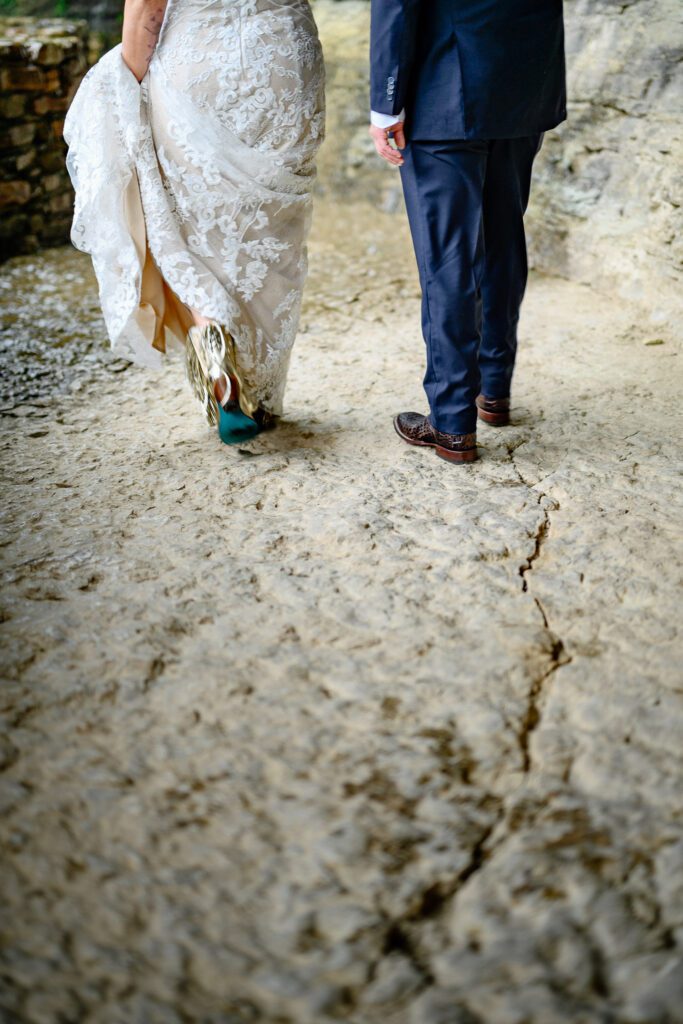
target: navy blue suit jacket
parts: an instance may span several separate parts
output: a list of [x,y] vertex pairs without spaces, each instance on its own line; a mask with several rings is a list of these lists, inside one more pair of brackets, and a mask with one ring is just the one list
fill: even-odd
[[553,128],[566,117],[564,41],[562,0],[371,0],[371,108],[385,114],[397,114],[406,107],[408,136],[418,139],[489,139],[527,136]]

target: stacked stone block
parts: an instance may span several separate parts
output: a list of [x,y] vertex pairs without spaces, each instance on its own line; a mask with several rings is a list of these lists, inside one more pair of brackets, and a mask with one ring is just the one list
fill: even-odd
[[65,114],[88,65],[89,32],[86,23],[58,19],[0,18],[0,247],[3,258],[34,251],[41,246],[63,244],[68,240],[72,215],[73,195],[65,163],[66,148],[62,138]]
[[105,36],[107,45],[111,45],[120,39],[121,24],[124,5],[123,0],[64,0],[60,5],[54,0],[0,0],[0,10],[4,2],[6,13],[18,16],[49,17],[53,16],[57,10],[71,20],[78,19],[86,19],[92,31]]

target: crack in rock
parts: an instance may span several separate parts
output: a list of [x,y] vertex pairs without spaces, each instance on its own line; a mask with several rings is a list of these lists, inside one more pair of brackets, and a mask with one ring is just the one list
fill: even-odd
[[[548,667],[532,680],[527,696],[527,703],[518,734],[518,741],[522,757],[522,765],[524,773],[528,773],[532,767],[530,749],[531,736],[538,726],[541,720],[540,704],[546,682],[559,668],[573,661],[567,652],[563,641],[550,627],[548,616],[540,599],[536,596],[531,595],[538,610],[547,636]],[[529,593],[529,582],[527,577],[541,556],[544,545],[549,535],[551,524],[549,509],[550,505],[557,510],[560,505],[543,490],[538,493],[537,503],[543,514],[535,535],[534,550],[519,568],[519,575],[522,580],[522,593]],[[515,450],[526,442],[523,441],[515,445],[507,445],[510,462],[521,483],[530,488],[535,486],[525,479],[515,461]]]
[[[483,869],[490,856],[487,844],[506,812],[504,805],[500,805],[493,821],[472,847],[468,864],[448,881],[434,884],[423,890],[418,904],[396,919],[387,921],[381,955],[370,971],[370,980],[376,975],[380,966],[388,957],[398,954],[409,962],[420,981],[417,991],[424,991],[435,984],[429,956],[421,947],[420,929],[426,922],[435,920],[447,913],[457,895],[470,880]],[[528,575],[540,557],[550,530],[549,497],[544,491],[538,494],[538,504],[544,513],[534,537],[534,550],[518,570],[522,581],[522,592],[532,597],[537,608],[546,634],[548,662],[544,668],[532,681],[528,691],[526,708],[517,734],[525,774],[531,771],[530,740],[541,719],[540,702],[546,681],[563,665],[572,661],[565,651],[564,642],[551,630],[546,612],[540,599],[529,592]],[[439,732],[432,737],[440,741],[439,750],[450,759],[452,754],[449,738]],[[530,488],[535,485],[524,479],[514,460],[515,445],[508,448],[511,463],[521,483]],[[411,1000],[415,995],[414,989],[410,994]]]
[[[543,545],[548,535],[550,526],[547,509],[543,508],[544,518],[540,524],[535,537],[535,547],[533,552],[528,558],[525,564],[519,567],[519,574],[522,579],[522,589],[525,594],[528,590],[528,582],[525,575],[533,568],[533,564],[540,556]],[[538,599],[535,599],[537,605],[541,611],[544,622],[547,628],[547,618]],[[539,506],[542,498],[546,495],[540,494],[538,500]]]
[[573,659],[567,654],[562,640],[551,631],[547,624],[547,619],[540,603],[535,599],[538,606],[541,611],[551,645],[549,651],[550,666],[544,672],[532,681],[527,696],[527,705],[518,734],[518,738],[522,759],[523,772],[528,773],[531,769],[530,739],[541,720],[540,702],[544,691],[545,683],[559,668],[570,663]]
[[[420,948],[420,926],[441,916],[449,911],[455,897],[475,874],[481,870],[491,854],[485,847],[504,816],[504,807],[502,803],[497,806],[494,820],[486,827],[473,847],[467,864],[447,883],[437,883],[425,889],[417,906],[398,918],[388,921],[380,958],[371,969],[371,978],[376,975],[380,965],[388,956],[398,953],[407,959],[421,980],[417,991],[423,991],[436,983],[430,964],[430,954]],[[415,997],[415,990],[408,994],[411,999]]]

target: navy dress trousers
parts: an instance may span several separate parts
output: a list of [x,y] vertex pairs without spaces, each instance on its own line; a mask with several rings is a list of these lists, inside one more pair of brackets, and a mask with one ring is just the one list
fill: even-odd
[[545,133],[566,117],[564,42],[562,0],[371,0],[371,107],[378,113],[398,116],[405,110],[407,143],[401,175],[423,294],[422,322],[427,351],[425,386],[434,428],[447,433],[472,433],[476,428],[476,396],[509,397],[517,346],[517,325],[528,272],[523,217],[528,202],[533,161]]

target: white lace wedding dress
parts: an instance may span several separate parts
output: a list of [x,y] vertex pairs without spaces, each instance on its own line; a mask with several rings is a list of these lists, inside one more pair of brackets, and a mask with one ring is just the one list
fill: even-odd
[[68,164],[76,192],[73,244],[93,257],[108,334],[115,349],[134,361],[154,366],[171,345],[183,345],[189,321],[187,305],[224,325],[233,336],[245,385],[265,410],[280,415],[291,348],[297,331],[301,296],[307,268],[305,242],[309,224],[315,155],[324,133],[324,72],[322,54],[308,0],[170,0],[156,53],[141,86],[122,60],[120,46],[105,55],[84,79],[67,116],[64,136],[69,146]]

